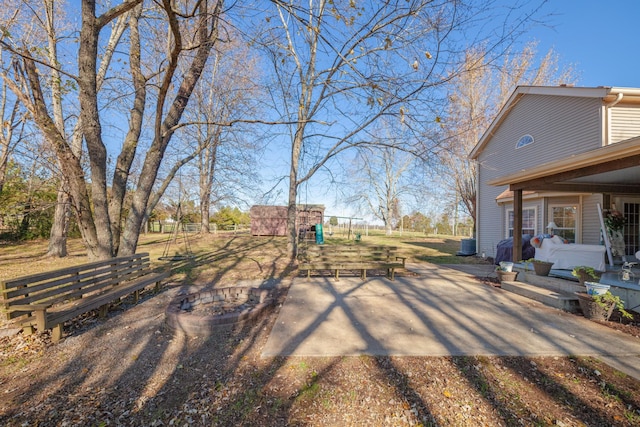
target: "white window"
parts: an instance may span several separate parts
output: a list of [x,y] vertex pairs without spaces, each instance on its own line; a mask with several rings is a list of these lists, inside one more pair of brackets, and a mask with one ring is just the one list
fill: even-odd
[[576,243],[576,239],[578,228],[578,209],[577,205],[549,205],[549,219],[554,222],[557,227],[553,231],[553,235],[558,235],[565,239],[571,243]]
[[[537,214],[537,210],[534,206],[533,208],[523,208],[522,213],[522,234],[528,234],[532,236],[536,235]],[[514,213],[513,209],[509,209],[507,212],[507,237],[512,237],[513,235]]]
[[533,143],[535,139],[530,135],[528,134],[523,136],[517,141],[516,145],[516,149],[518,149]]

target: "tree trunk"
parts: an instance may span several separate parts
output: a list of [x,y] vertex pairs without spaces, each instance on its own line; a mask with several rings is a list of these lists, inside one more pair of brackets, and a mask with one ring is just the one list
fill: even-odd
[[[47,255],[55,257],[65,257],[67,254],[67,246],[68,219],[70,212],[70,200],[67,189],[66,179],[62,173],[59,186],[52,227],[50,231],[50,236]],[[50,81],[51,91],[51,96],[53,111],[53,120],[60,134],[65,137],[64,117],[63,117],[61,89],[61,77],[59,72],[55,67],[50,69],[51,75]],[[54,64],[58,63],[57,52],[57,41],[55,25],[54,21],[55,17],[53,0],[46,0],[45,3],[48,49],[49,63]]]
[[[200,44],[191,64],[185,75],[174,99],[165,116],[162,120],[164,102],[177,66],[177,61],[181,46],[179,30],[177,20],[169,1],[165,0],[164,7],[175,30],[174,35],[176,39],[167,71],[159,92],[159,99],[156,111],[155,134],[153,142],[147,153],[125,225],[122,236],[119,254],[128,255],[135,253],[143,220],[146,212],[149,200],[163,156],[177,124],[179,123],[193,91],[201,75],[217,36],[218,20],[222,12],[223,0],[218,1],[213,12],[209,14],[207,0],[200,3],[200,19],[197,38]],[[209,32],[209,22],[212,26]]]
[[210,223],[209,225],[210,217],[210,201],[211,200],[207,199],[202,201],[200,208],[201,214],[201,233],[206,234],[210,234]]
[[106,259],[113,256],[114,252],[108,206],[106,167],[107,155],[106,148],[102,140],[102,132],[97,95],[97,73],[98,41],[100,28],[95,15],[95,0],[83,0],[81,9],[82,17],[78,58],[78,75],[80,114],[83,126],[83,132],[87,148],[90,165],[91,177],[91,197],[93,209],[93,218],[95,226],[97,241],[96,254],[98,259]]
[[[71,198],[68,192],[67,176],[62,175],[58,198],[54,215],[54,222],[50,235],[48,255],[57,257],[66,256],[67,252],[66,244],[71,214]],[[96,78],[96,93],[100,89],[115,49],[126,27],[127,16],[119,16],[112,30],[105,52],[101,56],[100,68]],[[61,80],[60,75],[57,69],[51,68],[51,75],[52,97],[54,120],[60,133],[64,135],[64,119],[62,109],[60,84]],[[49,47],[49,59],[52,64],[58,63],[57,54],[57,38],[55,34],[55,26],[53,21],[55,14],[53,0],[47,0],[47,28]],[[71,151],[79,160],[82,156],[83,129],[82,119],[78,119],[71,135]]]
[[12,137],[12,129],[10,125],[7,130],[6,138],[0,132],[0,194],[2,192],[6,178],[6,175],[9,157],[12,151],[10,146]]
[[201,233],[208,234],[210,233],[210,228],[209,223],[210,217],[211,195],[211,177],[215,167],[211,164],[216,162],[210,155],[211,147],[210,147],[202,152],[199,158],[199,195],[200,199]]
[[61,183],[58,192],[52,227],[51,229],[48,247],[47,256],[56,257],[63,257],[67,256],[67,239],[68,233],[69,217],[71,210],[70,198],[65,189],[64,183]]
[[62,170],[64,170],[69,183],[69,189],[74,205],[74,210],[77,220],[90,259],[100,258],[100,253],[95,224],[92,215],[89,194],[84,177],[84,171],[78,157],[74,155],[64,138],[60,133],[49,115],[47,110],[35,65],[32,60],[25,56],[23,61],[31,92],[32,103],[28,98],[21,99],[29,105],[35,122],[44,135],[54,148]]
[[26,239],[30,224],[30,217],[31,205],[30,200],[23,206],[22,219],[20,225],[18,229],[18,235],[20,239]]
[[138,5],[131,14],[129,22],[130,32],[130,66],[135,93],[133,105],[130,111],[129,129],[125,138],[121,152],[118,157],[112,180],[111,198],[109,202],[109,210],[110,226],[113,237],[114,247],[114,254],[118,254],[119,250],[123,213],[123,208],[129,174],[136,153],[138,141],[141,133],[144,111],[146,103],[146,80],[142,72],[140,60],[140,40],[138,28],[138,20],[142,11],[142,5]]
[[201,225],[201,231],[204,233],[210,233],[210,225],[209,227],[212,187],[216,170],[217,155],[221,130],[218,126],[213,135],[208,135],[205,147],[202,149],[200,157],[200,178],[199,182],[200,186]]
[[[67,176],[63,175],[61,181],[58,191],[57,201],[54,214],[54,222],[50,233],[48,250],[47,255],[54,257],[65,257],[68,253],[66,245],[68,236],[69,224],[72,213],[71,195],[69,193],[69,184]],[[72,136],[71,151],[79,160],[82,154],[82,134],[77,129]]]
[[297,198],[298,174],[299,162],[301,151],[305,126],[301,119],[299,121],[296,133],[293,139],[289,184],[289,199],[287,213],[287,224],[288,240],[287,251],[291,260],[294,260],[297,255],[298,245],[298,231],[296,226],[297,220]]

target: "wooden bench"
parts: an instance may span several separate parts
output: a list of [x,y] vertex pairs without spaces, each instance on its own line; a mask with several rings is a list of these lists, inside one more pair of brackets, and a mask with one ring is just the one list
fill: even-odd
[[387,270],[387,278],[394,280],[396,268],[405,268],[406,257],[398,256],[396,247],[383,246],[379,247],[370,247],[359,245],[308,245],[300,248],[298,259],[298,266],[301,271],[306,271],[309,278],[312,270],[330,270],[334,272],[337,281],[341,270],[360,270],[360,276],[364,281],[368,269],[382,269]]
[[85,264],[8,280],[0,282],[0,309],[6,314],[7,320],[23,328],[26,333],[32,333],[34,327],[41,332],[47,329],[52,329],[52,341],[57,342],[62,336],[64,322],[72,319],[82,314],[98,308],[100,317],[105,317],[111,303],[133,293],[136,304],[140,291],[153,283],[157,291],[162,281],[170,275],[170,271],[155,273],[151,270],[148,252]]

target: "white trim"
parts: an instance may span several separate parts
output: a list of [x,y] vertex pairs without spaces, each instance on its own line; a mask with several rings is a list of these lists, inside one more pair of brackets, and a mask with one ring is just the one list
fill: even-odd
[[609,124],[610,112],[609,114],[610,109],[603,105],[599,108],[599,120],[601,143],[602,147],[609,145],[609,137],[610,133]]
[[[581,193],[567,192],[562,192],[556,191],[552,192],[542,191],[537,191],[529,193],[523,191],[522,200],[536,200],[548,198],[561,197],[592,196],[594,193],[579,192]],[[513,204],[513,197],[503,197],[505,198],[496,199],[496,204],[500,205]]]
[[[624,214],[624,204],[640,204],[640,196],[625,195],[623,196],[616,196],[612,198],[612,205],[615,205],[616,209]],[[639,232],[638,238],[640,241],[640,230]],[[625,246],[627,242],[625,239]],[[626,232],[624,234],[626,237]]]

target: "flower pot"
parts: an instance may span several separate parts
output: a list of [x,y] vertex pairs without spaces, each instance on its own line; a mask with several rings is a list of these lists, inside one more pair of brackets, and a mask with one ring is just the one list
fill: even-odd
[[610,285],[608,285],[592,282],[585,282],[585,286],[587,290],[587,294],[592,296],[595,295],[602,295],[606,293],[610,288]]
[[507,281],[515,281],[517,276],[518,272],[506,271],[497,271],[496,273],[500,282]]
[[594,272],[596,276],[595,278],[582,269],[577,272],[578,276],[578,280],[580,284],[580,285],[585,286],[585,282],[595,282],[599,281],[603,273],[602,271],[597,271],[597,270]]
[[501,261],[499,264],[502,269],[502,271],[507,272],[512,272],[514,263],[513,262]]
[[613,312],[615,304],[611,303],[610,307],[604,307],[598,304],[593,300],[592,296],[586,293],[582,292],[576,292],[575,294],[578,298],[581,309],[585,318],[593,320],[599,320],[604,321],[608,320]]
[[536,275],[541,276],[548,276],[553,265],[553,263],[547,262],[532,262]]

